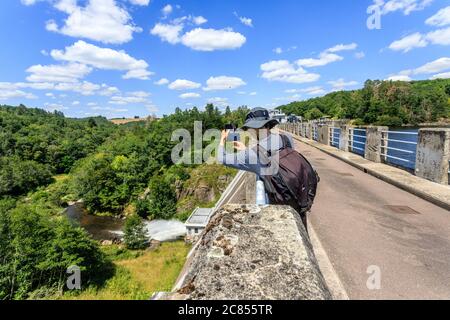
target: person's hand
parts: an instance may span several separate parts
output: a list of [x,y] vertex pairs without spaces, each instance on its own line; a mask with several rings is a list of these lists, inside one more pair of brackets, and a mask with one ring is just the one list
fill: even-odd
[[229,132],[228,130],[223,130],[221,134],[221,138],[220,142],[222,146],[223,146],[228,138]]
[[243,151],[247,149],[247,147],[242,142],[236,141],[234,142],[233,143],[233,147],[238,151]]

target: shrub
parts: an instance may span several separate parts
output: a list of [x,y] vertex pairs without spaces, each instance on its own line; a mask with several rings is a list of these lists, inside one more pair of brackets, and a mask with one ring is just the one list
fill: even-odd
[[148,244],[148,239],[146,235],[145,227],[143,219],[137,215],[131,215],[126,221],[124,229],[124,241],[127,248],[133,250],[138,250],[145,249]]

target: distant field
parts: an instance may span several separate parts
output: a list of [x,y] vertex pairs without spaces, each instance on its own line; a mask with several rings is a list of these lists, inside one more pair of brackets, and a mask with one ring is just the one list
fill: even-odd
[[146,120],[146,118],[142,118],[134,119],[136,118],[132,118],[128,119],[113,119],[109,120],[114,124],[119,125],[135,122],[147,121]]

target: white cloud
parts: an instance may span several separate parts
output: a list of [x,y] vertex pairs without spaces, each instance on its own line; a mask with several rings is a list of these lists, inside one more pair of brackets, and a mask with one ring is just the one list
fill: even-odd
[[246,84],[243,80],[237,77],[219,76],[217,77],[211,77],[207,80],[206,84],[208,85],[202,90],[208,91],[219,90],[229,90],[237,88],[243,86],[247,85]]
[[119,93],[121,91],[116,87],[110,87],[104,84],[102,84],[101,88],[102,88],[100,92],[99,90],[99,95],[104,96],[111,96]]
[[300,59],[296,62],[299,66],[308,67],[315,67],[324,66],[331,63],[343,60],[344,58],[338,55],[331,53],[325,53],[325,52],[320,54],[318,59],[312,58],[304,59]]
[[201,25],[208,22],[208,20],[202,16],[196,16],[192,18],[194,24],[197,25]]
[[246,38],[241,33],[235,32],[231,29],[221,29],[223,30],[209,29],[197,28],[184,34],[181,39],[182,43],[186,46],[194,50],[203,51],[226,50],[235,49],[239,48],[246,42]]
[[185,99],[200,98],[201,96],[201,95],[197,93],[183,93],[185,94],[181,94],[179,97],[183,99]]
[[446,72],[444,73],[440,73],[432,76],[430,79],[434,80],[435,79],[450,79],[450,72]]
[[229,105],[228,99],[226,98],[219,97],[215,97],[213,98],[209,98],[207,102],[216,105],[214,106],[225,107]]
[[346,51],[355,50],[358,46],[356,43],[353,43],[349,44],[339,44],[326,50],[326,52],[337,53],[335,52]]
[[182,24],[167,24],[157,23],[150,32],[153,35],[160,37],[162,41],[168,42],[168,43],[172,44],[176,44],[180,42],[181,41],[180,37],[180,33],[181,33],[184,27]]
[[[100,85],[96,84],[86,81],[81,82],[77,81],[74,82],[20,82],[14,83],[4,82],[0,83],[0,90],[13,90],[24,89],[45,90],[66,91],[70,91],[84,95],[89,96],[97,94],[103,96],[108,96],[121,92],[115,87],[110,87],[105,84]],[[59,97],[63,97],[66,95],[63,94]]]
[[252,96],[256,96],[257,94],[257,92],[252,92],[248,95]]
[[329,81],[328,83],[333,86],[333,90],[337,91],[345,89],[346,87],[350,87],[358,85],[358,82],[354,81],[349,81],[347,82],[342,78],[339,79],[334,81]]
[[314,82],[320,79],[320,74],[310,73],[308,72],[301,67],[297,67],[292,64],[286,60],[277,60],[265,63],[260,66],[261,70],[263,71],[262,78],[266,79],[270,81],[274,81],[290,83],[303,83]]
[[172,5],[168,4],[167,5],[163,7],[161,11],[162,11],[163,15],[166,16],[170,15],[173,11],[173,9]]
[[404,15],[408,15],[413,12],[422,10],[432,3],[433,0],[374,0],[374,2],[371,6],[375,6],[380,8],[381,14],[387,14],[398,11],[402,12]]
[[26,71],[31,74],[25,79],[31,82],[47,82],[51,83],[60,82],[77,82],[78,80],[83,78],[91,72],[93,69],[83,64],[75,63],[70,63],[63,65],[36,65],[29,67]]
[[68,108],[62,105],[63,104],[51,103],[44,103],[44,108],[49,111],[58,111],[67,110]]
[[73,101],[72,104],[73,105],[75,106],[80,104],[80,101]]
[[283,49],[279,47],[277,48],[276,48],[272,51],[275,52],[277,54],[282,54],[283,53]]
[[418,48],[425,47],[429,44],[428,43],[421,33],[414,33],[394,42],[390,44],[389,49],[393,50],[394,51],[402,51],[406,53],[414,48]]
[[439,73],[443,71],[450,69],[450,57],[443,57],[428,63],[414,70],[414,74],[424,74]]
[[234,12],[234,15],[239,19],[241,23],[249,27],[253,27],[253,21],[252,19],[247,17],[239,16],[237,12]]
[[411,76],[416,75],[434,74],[430,79],[436,79],[440,77],[445,78],[449,72],[445,72],[450,70],[450,57],[443,57],[425,64],[420,67],[413,69],[403,70],[397,74],[389,75],[388,80],[406,81],[410,81],[412,80]]
[[101,85],[96,84],[86,81],[82,81],[84,82],[70,83],[59,83],[54,85],[53,89],[59,91],[71,91],[79,93],[85,96],[90,96],[95,94],[101,89]]
[[430,32],[426,35],[426,39],[431,43],[437,45],[442,45],[447,46],[445,45],[450,45],[450,27],[444,29],[440,29]]
[[30,99],[35,99],[38,98],[34,95],[30,93],[25,92],[20,90],[13,90],[1,89],[0,87],[0,101],[8,100],[13,99],[21,98]]
[[185,90],[196,89],[201,87],[201,85],[202,84],[191,81],[183,79],[178,79],[173,82],[169,84],[168,88],[172,90]]
[[245,26],[253,27],[253,22],[251,18],[243,17],[239,17],[240,20],[242,24],[247,25]]
[[77,81],[75,82],[20,82],[14,83],[4,82],[0,82],[0,90],[11,90],[24,89],[45,90],[70,91],[81,94],[87,96],[98,94],[103,96],[107,96],[121,92],[117,88],[113,87],[110,87],[105,84],[100,85],[85,81],[81,82]]
[[135,5],[145,6],[149,5],[150,1],[151,0],[130,0],[131,3]]
[[31,5],[35,4],[38,0],[21,0],[21,3],[28,6]]
[[404,81],[408,82],[412,80],[409,75],[403,75],[399,74],[397,75],[391,75],[391,76],[387,78],[387,80],[394,81]]
[[151,95],[149,93],[141,91],[138,91],[134,92],[130,92],[125,95],[119,95],[111,97],[109,104],[119,105],[136,104],[149,103],[151,102],[147,98]]
[[300,59],[297,62],[298,65],[302,67],[318,67],[327,65],[334,62],[341,61],[344,59],[342,56],[336,54],[336,52],[355,50],[358,46],[355,42],[350,44],[339,44],[333,47],[327,49],[319,54],[318,58],[314,58]]
[[284,91],[287,93],[292,93],[290,94],[299,93],[305,93],[309,95],[317,95],[324,94],[326,91],[320,86],[313,86],[315,87],[311,87],[300,89],[289,89]]
[[159,86],[168,84],[169,82],[169,80],[165,78],[163,78],[153,83],[156,85],[160,85]]
[[440,10],[434,15],[426,20],[426,24],[433,26],[435,26],[442,27],[450,24],[450,6],[447,7]]
[[129,71],[122,77],[126,79],[134,78],[144,80],[148,79],[152,73],[147,70],[148,64],[143,60],[138,60],[132,57],[122,50],[118,51],[111,49],[98,47],[80,40],[64,50],[52,50],[51,55],[55,60],[59,60],[71,62],[75,62],[91,66],[99,69],[108,70],[112,70]]
[[357,52],[354,54],[355,58],[359,59],[363,59],[365,56],[365,54],[362,50],[361,52]]
[[85,38],[109,44],[120,44],[128,42],[133,39],[133,32],[141,32],[142,30],[132,24],[131,17],[124,7],[117,4],[115,0],[89,0],[84,7],[78,5],[76,0],[58,0],[54,5],[56,9],[69,15],[65,20],[63,26],[59,27],[55,21],[51,20],[47,22],[47,30],[60,33],[68,36],[80,38]]

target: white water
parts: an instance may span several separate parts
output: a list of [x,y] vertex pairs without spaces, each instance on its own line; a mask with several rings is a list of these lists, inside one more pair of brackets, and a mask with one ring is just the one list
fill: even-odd
[[186,234],[186,227],[182,222],[173,220],[169,221],[163,220],[153,220],[155,221],[146,222],[146,228],[148,237],[151,239],[163,242],[176,240],[185,236]]
[[[154,221],[145,222],[145,227],[148,239],[155,240],[162,242],[173,241],[182,238],[186,235],[186,227],[182,222],[174,220],[169,221],[165,220],[152,220]],[[121,237],[124,235],[123,231],[112,231],[111,233],[115,234]]]

